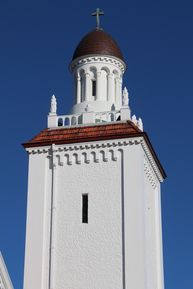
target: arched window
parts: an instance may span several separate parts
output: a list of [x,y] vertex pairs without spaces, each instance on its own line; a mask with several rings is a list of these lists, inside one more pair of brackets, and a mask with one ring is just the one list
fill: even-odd
[[71,125],[76,125],[76,117],[74,115],[71,120]]
[[64,125],[66,126],[70,125],[70,120],[67,116],[65,119]]
[[92,66],[91,68],[90,66],[90,75],[91,79],[92,93],[91,91],[92,95],[92,99],[94,99],[95,101],[96,97],[96,92],[97,94],[96,89],[96,77],[97,71],[96,67]]
[[63,120],[64,119],[60,118],[58,120],[58,126],[63,126]]
[[78,118],[78,124],[81,124],[82,122],[82,116],[81,114]]

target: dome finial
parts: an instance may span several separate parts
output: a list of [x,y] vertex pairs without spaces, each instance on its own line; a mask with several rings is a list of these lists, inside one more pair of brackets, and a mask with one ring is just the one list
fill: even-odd
[[104,15],[104,12],[99,10],[101,9],[99,8],[97,8],[96,11],[91,14],[92,16],[96,16],[96,28],[99,29],[100,29],[100,16]]

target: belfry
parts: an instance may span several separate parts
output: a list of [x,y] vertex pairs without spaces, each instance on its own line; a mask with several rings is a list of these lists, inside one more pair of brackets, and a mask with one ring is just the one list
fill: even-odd
[[24,145],[29,155],[28,193],[24,279],[24,289],[156,289],[164,289],[163,267],[160,184],[166,176],[147,135],[143,128],[142,120],[131,113],[128,90],[123,85],[123,76],[126,69],[126,64],[120,48],[113,38],[100,27],[99,16],[105,14],[98,9],[93,14],[97,19],[96,28],[84,36],[76,48],[69,67],[74,80],[74,104],[69,115],[57,115],[57,98],[52,95],[50,110],[48,117],[47,127]]

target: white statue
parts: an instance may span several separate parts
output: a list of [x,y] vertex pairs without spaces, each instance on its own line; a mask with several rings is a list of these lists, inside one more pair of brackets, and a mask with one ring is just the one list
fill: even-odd
[[132,118],[132,122],[137,125],[137,120],[136,115],[133,115]]
[[128,106],[129,104],[129,96],[128,91],[126,87],[124,87],[123,92],[123,106]]
[[138,121],[138,126],[141,131],[143,131],[143,123],[141,118],[139,118]]
[[51,99],[50,114],[56,114],[57,112],[57,103],[55,95],[52,95]]

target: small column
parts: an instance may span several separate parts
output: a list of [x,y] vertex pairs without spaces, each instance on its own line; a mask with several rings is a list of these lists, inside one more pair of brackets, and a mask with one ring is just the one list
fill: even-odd
[[117,101],[118,105],[121,106],[122,106],[122,78],[120,78],[119,81],[119,95]]
[[101,72],[97,72],[96,77],[96,100],[101,100]]
[[77,104],[81,102],[81,79],[79,73],[77,76],[77,83],[76,84],[77,86],[76,95],[77,93],[76,98],[76,102]]
[[118,104],[119,103],[120,93],[120,80],[121,79],[117,78],[115,80],[115,103]]
[[85,73],[85,101],[89,101],[91,97],[91,82],[90,75],[89,73]]
[[111,74],[108,74],[107,79],[107,100],[111,102],[112,103],[114,103],[115,99],[115,86],[114,77],[113,73],[109,73]]

